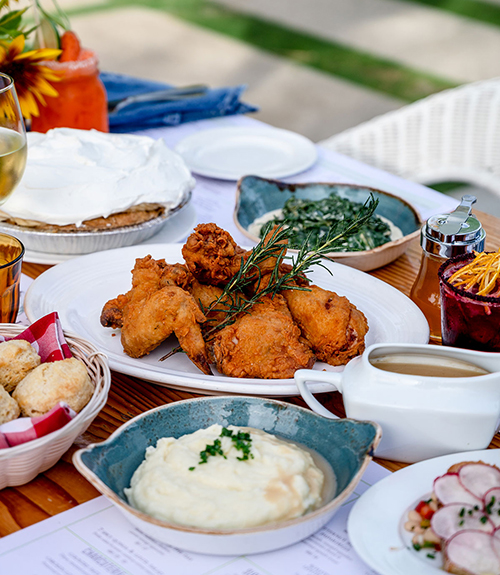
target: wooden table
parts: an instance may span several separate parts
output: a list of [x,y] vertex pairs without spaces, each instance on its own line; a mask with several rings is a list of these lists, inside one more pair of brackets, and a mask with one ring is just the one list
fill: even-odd
[[[44,519],[62,512],[100,495],[74,468],[71,461],[72,453],[77,449],[90,443],[103,441],[120,425],[144,411],[171,402],[196,397],[195,394],[174,390],[148,383],[136,378],[113,372],[112,383],[107,403],[89,428],[73,445],[57,464],[26,485],[0,490],[0,536],[7,535]],[[374,271],[372,275],[392,285],[404,293],[408,295],[419,268],[421,251],[418,241],[415,241],[406,254],[388,266]],[[486,251],[496,251],[500,245],[500,219],[481,212],[475,212],[487,232]],[[345,416],[341,397],[338,392],[316,396],[324,405],[339,416]],[[23,272],[34,278],[41,274],[48,266],[24,263]],[[379,459],[378,462],[393,471],[402,468],[404,464]],[[500,438],[496,434],[490,446],[500,448]],[[287,400],[300,405],[305,405],[300,397],[287,398]]]

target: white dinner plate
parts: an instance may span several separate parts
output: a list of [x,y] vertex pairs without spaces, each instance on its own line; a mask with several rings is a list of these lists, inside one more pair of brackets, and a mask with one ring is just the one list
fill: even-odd
[[305,137],[290,131],[273,128],[255,127],[224,127],[195,133],[180,141],[174,150],[181,155],[190,170],[198,175],[227,180],[236,180],[246,175],[253,175],[271,178],[282,178],[302,172],[314,164],[317,158],[317,151],[315,145]]
[[[181,241],[188,236],[196,224],[197,220],[197,213],[191,202],[186,207],[170,217],[166,222],[159,232],[147,240],[135,245],[146,245],[156,243],[173,243]],[[54,265],[78,256],[67,254],[49,253],[39,252],[27,249],[23,258],[26,262],[50,265]]]
[[428,549],[417,552],[411,546],[411,534],[404,530],[404,524],[407,520],[407,513],[422,499],[427,499],[432,491],[434,479],[446,473],[451,465],[464,461],[481,461],[500,466],[500,449],[491,449],[453,454],[427,460],[411,465],[388,476],[368,489],[355,504],[348,517],[348,532],[350,541],[358,555],[371,567],[382,575],[443,575],[441,554],[437,553],[434,560],[427,557]]
[[[111,369],[165,386],[205,393],[253,394],[268,396],[284,396],[297,395],[298,391],[293,379],[268,380],[260,379],[242,379],[223,376],[214,370],[215,376],[207,376],[200,372],[184,353],[178,353],[163,362],[157,360],[178,344],[173,336],[147,356],[137,359],[131,358],[123,352],[118,330],[101,327],[100,320],[101,309],[108,300],[128,291],[131,286],[131,271],[137,258],[151,254],[154,259],[164,258],[169,263],[183,262],[180,244],[153,244],[148,246],[138,245],[85,255],[64,262],[46,271],[33,282],[25,296],[24,310],[30,321],[34,321],[51,312],[57,311],[66,330],[70,330],[89,340],[108,355]],[[368,346],[373,343],[398,342],[427,343],[429,334],[427,320],[417,306],[401,292],[376,278],[352,268],[324,260],[323,264],[334,274],[317,265],[308,275],[317,285],[344,295],[366,315],[370,327],[366,340]],[[331,391],[333,387],[322,383],[310,385],[313,392]],[[318,362],[315,369],[340,370]]]

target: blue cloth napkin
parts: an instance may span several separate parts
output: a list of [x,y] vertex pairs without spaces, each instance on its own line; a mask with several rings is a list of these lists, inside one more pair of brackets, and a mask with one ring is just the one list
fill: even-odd
[[[110,132],[130,132],[149,128],[165,126],[174,126],[187,122],[221,116],[254,112],[259,109],[244,103],[238,99],[247,86],[239,86],[210,89],[202,96],[184,98],[183,100],[133,103],[116,112],[110,112],[109,117]],[[110,102],[171,87],[167,84],[136,78],[126,75],[102,72],[100,76],[105,86],[108,98]]]

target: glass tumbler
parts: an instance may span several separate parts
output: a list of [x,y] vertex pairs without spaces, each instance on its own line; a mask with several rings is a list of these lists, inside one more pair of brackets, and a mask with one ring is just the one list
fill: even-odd
[[442,264],[438,272],[440,284],[442,341],[443,345],[485,351],[500,352],[500,297],[484,296],[479,296],[474,293],[455,286],[448,281],[452,274],[475,258],[474,254],[465,254],[451,259]]
[[5,234],[0,234],[0,305],[1,323],[14,323],[18,314],[20,299],[20,283],[22,262],[25,250],[23,244],[15,237]]

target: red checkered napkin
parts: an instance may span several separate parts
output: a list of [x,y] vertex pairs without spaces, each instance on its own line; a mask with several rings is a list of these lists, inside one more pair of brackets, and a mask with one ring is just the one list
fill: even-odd
[[7,341],[11,339],[18,340],[26,340],[31,344],[40,356],[42,363],[61,360],[73,357],[70,349],[65,340],[59,317],[57,312],[52,312],[37,321],[20,334],[12,338],[6,338],[0,335],[0,342]]
[[67,403],[60,402],[44,415],[31,418],[23,417],[8,422],[0,426],[0,449],[19,445],[44,436],[63,427],[76,416],[76,412],[71,409]]
[[[32,418],[23,417],[0,425],[0,449],[21,444],[46,435],[62,427],[72,419],[77,414],[66,404],[61,402],[45,414]],[[42,363],[61,360],[72,357],[71,351],[65,340],[57,311],[45,316],[30,326],[22,333],[12,338],[6,338],[0,335],[0,341],[7,341],[11,339],[28,341],[40,355]]]

